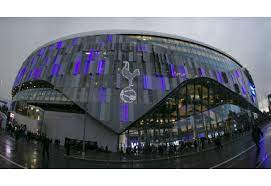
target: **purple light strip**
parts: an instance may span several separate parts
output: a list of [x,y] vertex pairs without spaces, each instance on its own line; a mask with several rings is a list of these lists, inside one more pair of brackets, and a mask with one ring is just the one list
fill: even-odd
[[16,85],[20,83],[21,82],[23,77],[26,72],[27,68],[25,67],[22,69],[21,69],[17,76],[15,81],[14,84],[16,84]]
[[129,115],[128,117],[129,111],[128,105],[129,104],[125,103],[121,105],[121,118],[123,122],[127,122],[129,117]]
[[88,73],[89,68],[91,61],[87,60],[86,60],[84,70],[84,74],[87,75]]
[[127,122],[128,121],[129,115],[128,117],[129,111],[128,105],[129,104],[126,103],[122,104],[122,121]]
[[166,90],[164,77],[160,77],[160,87],[162,91],[165,91]]
[[57,42],[57,49],[60,49],[62,46],[63,42],[62,41],[58,41],[60,42]]
[[37,56],[34,56],[31,61],[31,65],[36,64],[37,60]]
[[93,49],[91,49],[89,53],[90,53],[88,56],[87,61],[86,59],[84,70],[84,74],[87,75],[89,70],[90,65],[92,61],[93,53]]
[[216,74],[217,74],[217,78],[220,83],[224,83],[221,72],[218,71]]
[[180,73],[183,78],[187,78],[187,74],[185,69],[183,65],[180,65],[179,68]]
[[234,78],[233,74],[230,75],[233,85],[235,81]]
[[200,67],[199,69],[199,73],[200,77],[204,77],[205,75],[205,70],[204,69]]
[[54,64],[51,71],[51,76],[58,76],[58,75],[60,68],[60,64]]
[[77,57],[76,57],[73,71],[73,75],[75,76],[79,74],[81,63],[81,55],[77,55]]
[[243,95],[246,95],[246,90],[244,86],[241,87]]
[[39,54],[41,56],[43,56],[45,51],[45,48],[41,48],[43,49],[40,49]]
[[148,51],[148,47],[147,44],[137,44],[137,46],[136,47],[138,52],[147,52]]
[[46,57],[44,61],[45,61],[45,65],[49,65],[50,64],[49,57]]
[[237,80],[240,76],[240,71],[238,70],[235,71],[235,75],[237,78]]
[[171,75],[172,77],[176,77],[176,73],[174,69],[174,64],[170,64],[170,69]]
[[144,76],[143,77],[144,89],[148,89],[149,88],[148,83],[148,77],[146,75]]
[[107,39],[108,42],[112,42],[112,37],[113,39],[112,35],[108,35],[107,38]]
[[90,54],[88,56],[87,60],[90,61],[92,60],[93,56],[93,52],[94,52],[92,48],[89,52]]
[[33,70],[29,71],[29,73],[26,80],[27,80],[27,81],[31,78],[32,74],[33,71],[31,71]]
[[105,102],[106,100],[106,88],[102,87],[100,87],[99,90],[99,98],[100,102]]
[[55,48],[55,45],[51,45],[49,48],[50,52],[51,51]]
[[97,74],[101,74],[102,73],[105,61],[104,60],[100,60],[98,64],[97,70]]
[[126,104],[125,109],[126,110],[125,113],[125,117],[126,121],[129,121],[129,109],[128,104]]
[[38,68],[37,67],[34,71],[33,75],[33,79],[35,79],[35,80],[40,78],[41,73],[42,71],[42,67]]
[[74,66],[73,76],[74,74],[74,76],[78,75],[80,69],[81,61],[82,60],[78,59]]
[[27,70],[27,68],[25,66],[21,71],[19,77],[19,81],[20,83]]

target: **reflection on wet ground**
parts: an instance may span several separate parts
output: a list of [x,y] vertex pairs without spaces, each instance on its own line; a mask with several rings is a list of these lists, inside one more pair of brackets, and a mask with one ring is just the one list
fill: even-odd
[[42,157],[42,148],[41,144],[35,141],[29,142],[29,143],[22,139],[17,142],[3,131],[0,131],[0,168],[75,168],[212,168],[271,168],[271,123],[264,129],[264,138],[261,142],[261,150],[258,154],[252,141],[250,135],[244,137],[237,142],[231,144],[225,145],[222,150],[215,150],[203,152],[200,152],[194,155],[173,159],[168,159],[157,161],[135,162],[124,163],[118,162],[90,161],[67,157],[64,154],[64,149],[62,148],[58,149],[51,145],[50,150],[50,156],[49,160]]

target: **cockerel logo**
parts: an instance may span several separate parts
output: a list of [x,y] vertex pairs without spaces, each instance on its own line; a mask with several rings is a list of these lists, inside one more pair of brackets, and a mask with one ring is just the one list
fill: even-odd
[[121,100],[126,103],[131,103],[136,100],[136,92],[130,87],[134,86],[133,83],[133,81],[135,77],[140,75],[140,73],[139,69],[136,69],[131,73],[129,69],[129,63],[128,61],[124,61],[125,66],[122,68],[121,73],[122,71],[122,76],[126,78],[129,82],[129,83],[128,87],[126,87],[121,91],[120,96]]

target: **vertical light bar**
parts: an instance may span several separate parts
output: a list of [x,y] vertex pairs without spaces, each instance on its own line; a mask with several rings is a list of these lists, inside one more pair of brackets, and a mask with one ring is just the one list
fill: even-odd
[[60,64],[54,64],[51,71],[51,76],[58,76],[59,71],[60,67]]
[[33,75],[33,79],[35,79],[35,80],[40,78],[41,73],[42,69],[42,67],[38,68],[37,67],[34,71]]
[[143,81],[144,89],[149,89],[148,80],[148,76],[144,75],[146,76],[143,76]]
[[105,61],[104,60],[100,60],[97,67],[97,74],[101,74],[103,71]]
[[87,60],[86,60],[85,64],[84,73],[86,76],[88,73],[88,72],[91,61]]
[[92,61],[93,55],[93,50],[92,48],[89,52],[88,57],[85,63],[84,74],[87,75],[89,70],[90,65]]
[[220,71],[217,71],[216,75],[217,73],[217,78],[220,83],[224,83],[221,72]]
[[180,73],[182,77],[186,79],[187,78],[187,74],[185,69],[183,65],[180,65],[179,68]]
[[24,75],[25,75],[25,74],[27,70],[27,68],[25,67],[23,67],[18,74],[17,78],[16,79],[14,84],[16,84],[16,85],[21,83],[22,80]]
[[164,77],[160,77],[160,87],[162,91],[165,91],[166,89],[165,81]]
[[199,69],[199,73],[200,77],[202,77],[206,76],[205,71],[204,69],[200,67]]
[[171,75],[172,77],[176,77],[176,73],[174,69],[174,64],[170,64],[170,69]]
[[44,61],[45,63],[44,62],[45,65],[49,65],[50,63],[49,57],[46,57]]
[[79,74],[80,67],[81,61],[79,60],[75,63],[74,68],[73,75],[75,76]]
[[124,104],[120,104],[120,120],[123,122],[128,122],[129,118],[129,111],[128,104],[126,103],[122,103]]
[[62,41],[58,41],[60,42],[57,42],[57,49],[60,49],[62,46],[63,42]]
[[238,70],[236,70],[235,73],[236,78],[238,79],[240,76],[240,71]]
[[34,71],[30,70],[26,80],[28,81],[31,77],[32,75],[32,72]]
[[53,45],[50,46],[49,49],[51,52],[55,47],[54,43]]
[[108,42],[112,42],[112,37],[113,39],[112,35],[108,35],[107,38],[107,39]]
[[27,68],[25,66],[20,73],[19,78],[21,79],[18,81],[21,81],[27,70]]
[[246,95],[247,92],[245,86],[243,85],[242,84],[241,88],[243,95]]
[[35,65],[37,61],[37,58],[39,57],[35,56],[32,58],[31,65]]
[[43,56],[45,51],[45,48],[41,48],[43,49],[40,49],[39,54],[41,56]]

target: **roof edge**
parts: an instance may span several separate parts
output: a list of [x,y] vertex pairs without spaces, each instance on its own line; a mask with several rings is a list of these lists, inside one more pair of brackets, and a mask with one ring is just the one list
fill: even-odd
[[66,40],[78,37],[93,36],[99,35],[116,34],[122,34],[140,35],[153,36],[178,40],[184,41],[203,46],[222,54],[230,58],[231,59],[241,67],[243,67],[235,58],[223,51],[210,45],[191,39],[181,36],[159,32],[153,31],[131,30],[94,30],[96,31],[91,31],[78,33],[61,37],[57,39],[51,41],[39,47],[33,51],[30,55],[31,55],[36,52],[40,49],[44,47],[46,47],[50,45],[58,42],[62,40]]

